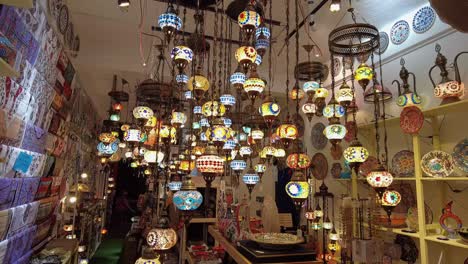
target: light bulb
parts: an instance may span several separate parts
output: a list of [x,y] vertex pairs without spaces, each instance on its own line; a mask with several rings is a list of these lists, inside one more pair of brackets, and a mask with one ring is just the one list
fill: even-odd
[[341,0],[332,0],[331,4],[330,5],[330,11],[333,12],[339,12],[341,8]]
[[130,5],[130,1],[128,0],[118,0],[118,3],[119,7],[129,7]]

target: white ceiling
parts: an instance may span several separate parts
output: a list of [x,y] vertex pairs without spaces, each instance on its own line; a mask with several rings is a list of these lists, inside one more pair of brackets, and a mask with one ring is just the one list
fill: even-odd
[[[81,40],[81,51],[75,62],[82,83],[99,108],[99,114],[104,118],[110,104],[107,95],[112,86],[113,75],[116,74],[128,80],[132,89],[138,82],[144,80],[146,75],[139,53],[139,37],[138,30],[140,22],[140,0],[131,0],[132,4],[128,12],[122,12],[117,6],[117,0],[84,0],[76,1],[68,0],[67,3],[72,13],[72,20]],[[358,20],[362,17],[368,22],[379,27],[394,21],[398,17],[415,9],[428,0],[395,0],[391,1],[371,0],[355,0],[353,3],[357,12]],[[348,1],[342,0],[344,6],[339,13],[333,14],[328,11],[328,4],[322,8],[315,17],[316,24],[314,28],[306,27],[300,30],[300,46],[310,43],[309,35],[319,45],[324,53],[321,61],[328,61],[327,40],[329,32],[338,25],[342,25],[351,22],[350,15],[345,15],[348,5]],[[161,32],[151,32],[151,27],[156,25],[158,16],[166,10],[166,4],[150,0],[141,0],[143,4],[144,16],[142,27],[144,32],[156,34],[163,37]],[[278,40],[273,49],[276,55],[284,44],[286,18],[284,1],[274,1],[273,12],[273,19],[281,22],[281,26],[274,27],[274,38]],[[286,77],[285,52],[278,56],[273,56],[274,86],[271,88],[275,91],[283,91]],[[154,37],[143,37],[142,48],[146,57]],[[193,32],[194,28],[193,14],[190,10],[187,16],[186,31]],[[212,29],[213,13],[208,13],[208,17],[205,17],[207,34],[213,35]],[[290,53],[290,73],[295,63],[294,52],[295,39],[292,38]],[[321,0],[316,0],[308,7],[306,1],[300,0],[305,15]],[[268,64],[263,64],[260,68],[260,75],[267,77]],[[290,1],[291,9],[291,28],[294,27],[294,12],[293,1]],[[300,52],[300,61],[304,61],[307,55],[301,47]],[[230,0],[224,0],[227,7]]]

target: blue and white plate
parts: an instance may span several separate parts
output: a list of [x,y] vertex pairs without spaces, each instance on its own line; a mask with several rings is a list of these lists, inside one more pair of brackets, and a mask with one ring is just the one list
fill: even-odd
[[376,50],[375,53],[375,54],[380,55],[378,54],[383,54],[387,49],[389,45],[389,37],[387,33],[385,32],[381,32],[379,33],[380,41],[380,49]]
[[420,34],[425,32],[429,30],[434,24],[436,19],[436,15],[434,10],[430,6],[426,6],[416,11],[418,12],[414,15],[413,22],[413,29],[415,32]]
[[409,23],[403,20],[399,20],[401,21],[396,22],[391,29],[390,34],[390,38],[392,43],[396,45],[399,45],[406,41],[409,36],[410,32],[410,28]]

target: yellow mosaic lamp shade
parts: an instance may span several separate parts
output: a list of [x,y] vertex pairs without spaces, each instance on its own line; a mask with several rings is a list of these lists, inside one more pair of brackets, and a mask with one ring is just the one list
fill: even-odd
[[323,88],[318,88],[315,93],[315,97],[318,98],[324,98],[328,97],[329,93],[327,89]]
[[284,149],[280,148],[276,148],[274,155],[277,158],[284,158],[286,155],[286,151]]
[[348,107],[351,103],[354,98],[354,93],[352,89],[345,83],[347,82],[343,82],[342,86],[339,89],[336,94],[336,99],[340,105],[344,107]]
[[276,150],[276,148],[272,146],[265,146],[262,151],[265,155],[267,158],[271,158],[271,157],[275,156]]
[[191,91],[203,93],[209,90],[210,86],[209,80],[204,76],[200,74],[198,74],[196,75],[191,77],[188,82],[187,85],[188,89]]
[[289,98],[294,101],[297,100],[302,100],[305,96],[305,91],[297,87],[294,87],[289,93]]
[[401,201],[401,194],[398,192],[394,190],[388,190],[383,193],[381,201],[382,202],[382,206],[386,206],[393,207],[397,206]]
[[250,46],[241,46],[236,50],[235,57],[238,63],[243,64],[244,68],[245,68],[246,65],[248,67],[252,63],[254,63],[257,56],[257,52],[254,47]]
[[222,125],[214,125],[214,126],[206,131],[206,136],[209,138],[207,139],[212,141],[217,145],[224,145],[225,142],[229,139],[230,133],[230,129]]
[[288,182],[285,188],[286,191],[288,195],[289,196],[293,199],[297,199],[304,200],[308,198],[309,192],[309,183],[306,181],[291,181],[289,182]]
[[276,133],[279,135],[280,139],[289,139],[294,140],[296,139],[298,135],[298,131],[297,127],[293,124],[282,124],[277,128]]
[[171,123],[174,127],[178,128],[183,126],[187,120],[187,116],[183,112],[179,112],[173,111],[171,117]]
[[157,123],[158,120],[157,119],[154,115],[152,117],[148,119],[144,126],[147,127],[155,127]]
[[133,116],[137,119],[148,119],[154,116],[154,113],[152,109],[148,107],[144,106],[138,106],[133,109]]
[[226,112],[226,107],[222,104],[217,101],[209,101],[202,105],[202,114],[206,117],[217,117],[224,116],[224,115]]
[[249,77],[245,82],[243,86],[244,90],[249,96],[250,98],[258,96],[258,95],[264,91],[265,87],[266,86],[264,81],[261,79],[257,77]]
[[254,29],[260,26],[261,22],[261,17],[256,11],[252,10],[246,10],[242,12],[241,12],[238,17],[238,23],[241,28],[246,27],[253,27]]
[[356,69],[355,76],[355,80],[359,83],[361,87],[365,90],[365,89],[369,83],[373,78],[374,77],[374,73],[372,69],[364,63],[363,63]]
[[101,133],[99,136],[99,140],[104,143],[110,143],[115,141],[116,140],[116,136],[114,134],[110,133]]
[[280,113],[280,106],[276,103],[271,101],[267,101],[263,103],[262,104],[259,108],[259,113],[265,118],[273,117],[273,118],[278,116]]

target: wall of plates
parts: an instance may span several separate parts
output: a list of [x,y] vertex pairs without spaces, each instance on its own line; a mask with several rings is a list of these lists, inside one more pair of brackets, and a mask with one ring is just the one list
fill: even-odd
[[[7,61],[19,72],[19,77],[0,77],[0,263],[28,263],[30,256],[53,238],[60,236],[76,237],[92,245],[90,252],[96,247],[96,241],[100,240],[101,218],[106,205],[98,201],[90,208],[85,208],[90,222],[94,226],[91,233],[88,225],[86,231],[90,233],[85,236],[77,227],[70,231],[65,231],[62,226],[70,223],[76,214],[76,205],[70,206],[69,198],[75,196],[93,201],[95,192],[99,198],[104,197],[103,183],[98,190],[93,177],[106,173],[97,165],[94,151],[96,130],[100,121],[90,99],[83,91],[70,58],[69,45],[65,46],[63,39],[55,30],[56,26],[49,23],[48,12],[34,0],[34,7],[30,9],[19,9],[0,4],[0,52],[5,50],[15,59]],[[88,194],[78,196],[78,192],[83,190]],[[89,177],[79,177],[85,172]]]

